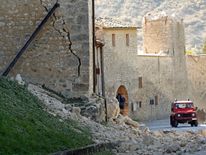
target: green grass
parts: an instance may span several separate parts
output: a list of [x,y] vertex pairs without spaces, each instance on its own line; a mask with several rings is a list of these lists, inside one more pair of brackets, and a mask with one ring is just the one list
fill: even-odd
[[0,154],[6,155],[15,154],[23,155],[34,154],[47,154],[52,153],[66,149],[72,149],[87,145],[92,143],[90,136],[89,129],[80,127],[74,122],[69,120],[64,122],[59,121],[59,118],[51,115],[47,113],[42,109],[42,105],[39,100],[30,93],[27,90],[24,86],[20,86],[15,82],[10,81],[4,78],[0,78]]

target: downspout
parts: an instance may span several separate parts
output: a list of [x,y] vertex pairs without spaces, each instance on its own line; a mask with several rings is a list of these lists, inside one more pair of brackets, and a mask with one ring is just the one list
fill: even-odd
[[107,105],[105,91],[105,87],[104,72],[104,62],[103,51],[103,47],[104,45],[100,47],[100,54],[101,68],[101,77],[102,91],[102,95],[104,99],[105,113],[105,121],[108,122],[108,118],[107,115],[108,117]]
[[93,35],[93,50],[92,48],[93,52],[93,93],[96,93],[96,67],[95,62],[96,64],[95,57],[95,4],[94,0],[92,0],[92,29],[93,33],[92,31]]
[[102,45],[100,48],[100,61],[101,65],[100,63],[101,67],[101,77],[102,91],[102,95],[105,99],[105,87],[104,74],[104,63],[103,50]]
[[[96,42],[95,33],[95,4],[94,0],[92,0],[92,23],[93,39],[93,93],[96,93],[96,63],[95,56],[96,58],[95,51],[95,46]],[[101,73],[102,77],[102,95],[104,99],[105,113],[105,119],[106,123],[108,121],[107,116],[108,115],[107,112],[107,104],[105,94],[105,90],[104,77],[104,73]],[[103,67],[103,57],[102,46],[100,50],[101,53],[99,54],[102,54],[100,60],[101,58],[100,62],[101,60],[101,71],[104,72],[103,69],[104,65]]]

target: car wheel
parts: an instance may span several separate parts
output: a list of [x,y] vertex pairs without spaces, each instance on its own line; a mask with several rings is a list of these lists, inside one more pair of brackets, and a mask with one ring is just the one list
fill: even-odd
[[194,124],[195,127],[199,126],[198,125],[198,121],[196,119],[193,124]]
[[174,127],[174,122],[171,116],[170,117],[170,123],[171,127]]
[[174,127],[177,127],[178,125],[178,123],[175,119],[174,121]]

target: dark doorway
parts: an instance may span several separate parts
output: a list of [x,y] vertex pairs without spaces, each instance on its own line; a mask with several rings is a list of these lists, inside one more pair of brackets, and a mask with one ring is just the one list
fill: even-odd
[[120,107],[120,113],[125,116],[128,115],[129,110],[127,109],[129,109],[128,100],[128,93],[125,87],[126,86],[121,85],[118,89],[116,95],[120,94],[123,98],[124,96],[125,101],[124,106],[125,107],[121,109]]

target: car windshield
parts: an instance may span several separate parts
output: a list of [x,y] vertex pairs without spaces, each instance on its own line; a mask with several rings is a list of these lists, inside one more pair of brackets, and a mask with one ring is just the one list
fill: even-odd
[[193,107],[193,103],[176,103],[176,108],[192,108]]

